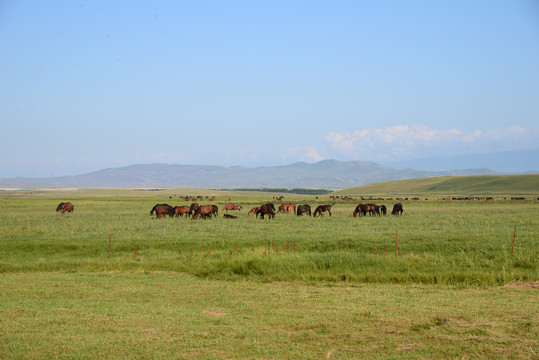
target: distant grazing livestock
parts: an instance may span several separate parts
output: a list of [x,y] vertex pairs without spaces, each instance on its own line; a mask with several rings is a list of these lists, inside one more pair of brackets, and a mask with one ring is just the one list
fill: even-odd
[[183,217],[184,215],[189,216],[190,211],[190,207],[188,206],[175,206],[174,209],[174,214],[176,217],[181,216]]
[[154,211],[156,213],[156,217],[160,219],[161,218],[167,215],[171,217],[175,216],[174,215],[174,207],[168,204],[164,203],[165,204],[156,204],[152,209],[150,212],[150,215],[153,215]]
[[198,207],[198,208],[193,215],[192,218],[194,220],[198,218],[198,216],[200,216],[205,219],[211,218],[211,216],[215,214],[215,210],[213,206],[214,205],[203,205]]
[[296,207],[294,203],[282,203],[279,207],[278,212],[286,212],[295,213],[296,211]]
[[275,219],[275,209],[273,204],[272,203],[268,203],[261,206],[256,213],[256,217],[258,217],[259,214],[261,217],[261,219],[264,219],[264,215],[268,215],[268,219],[269,218]]
[[354,218],[355,216],[356,218],[359,213],[361,216],[366,216],[367,212],[371,215],[380,215],[379,207],[377,205],[373,204],[361,204],[357,205],[353,213]]
[[234,216],[229,214],[225,214],[224,213],[223,218],[228,219],[237,219],[237,216]]
[[252,208],[248,213],[248,216],[252,216],[250,215],[255,214],[256,217],[257,215],[257,213],[260,208],[261,207],[256,207]]
[[403,211],[402,204],[398,203],[396,204],[394,204],[393,209],[391,213],[393,215],[402,215]]
[[241,211],[243,209],[241,205],[236,205],[232,203],[226,203],[223,207],[222,211],[227,211],[231,210],[236,211]]
[[72,204],[69,202],[61,202],[57,207],[56,212],[58,212],[60,211],[62,215],[66,213],[64,212],[69,212],[67,213],[73,212],[74,208],[73,204]]
[[301,216],[306,213],[307,214],[310,216],[311,216],[311,209],[310,205],[306,204],[305,204],[297,207],[297,216]]
[[331,208],[335,203],[331,205],[319,205],[315,210],[313,214],[314,217],[319,216],[319,217],[323,215],[323,212],[328,212],[330,216],[332,215],[331,212]]

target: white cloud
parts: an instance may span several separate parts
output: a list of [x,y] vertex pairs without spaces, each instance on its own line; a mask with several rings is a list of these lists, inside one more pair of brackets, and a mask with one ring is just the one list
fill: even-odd
[[476,130],[466,132],[455,128],[447,129],[435,129],[421,125],[397,125],[392,127],[363,129],[351,131],[336,132],[332,131],[325,135],[325,139],[333,150],[342,155],[361,159],[382,160],[393,158],[405,158],[447,155],[448,156],[476,152],[489,152],[515,150],[536,147],[539,139],[539,129],[528,130],[524,128],[516,126],[498,129]]

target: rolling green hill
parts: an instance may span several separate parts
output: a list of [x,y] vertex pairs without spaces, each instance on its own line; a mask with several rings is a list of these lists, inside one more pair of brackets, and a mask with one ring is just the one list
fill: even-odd
[[532,195],[539,194],[539,175],[476,175],[472,176],[447,176],[412,179],[375,183],[357,187],[350,188],[336,192],[336,194],[345,194],[350,196],[366,194],[385,194],[389,195],[410,194],[430,194],[434,195],[457,194],[476,194],[487,195],[491,194],[518,195]]

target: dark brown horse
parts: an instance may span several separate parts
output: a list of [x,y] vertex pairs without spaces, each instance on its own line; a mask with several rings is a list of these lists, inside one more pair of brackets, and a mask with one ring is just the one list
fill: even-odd
[[212,206],[212,210],[211,215],[217,217],[218,215],[218,206],[216,205],[210,205]]
[[268,219],[270,217],[273,219],[275,219],[275,209],[273,204],[272,203],[268,203],[261,206],[256,213],[256,216],[261,215],[261,219],[264,219],[264,215],[268,215]]
[[296,211],[296,207],[294,203],[284,203],[279,206],[278,212],[286,212],[295,213]]
[[198,209],[199,205],[199,204],[195,202],[191,204],[190,207],[189,215],[191,215]]
[[322,213],[327,211],[331,217],[331,208],[335,203],[331,204],[333,205],[319,205],[315,210],[313,214],[313,216],[320,216],[324,215]]
[[368,212],[371,215],[380,215],[379,207],[377,205],[373,204],[359,204],[355,209],[353,215],[355,217],[359,214],[365,217]]
[[305,204],[297,207],[297,216],[301,216],[306,213],[307,214],[310,216],[312,215],[311,213],[311,209],[310,205],[306,204]]
[[189,216],[190,211],[190,207],[188,206],[175,206],[174,209],[174,214],[176,217],[181,216],[183,217],[184,215]]
[[66,212],[70,213],[73,212],[74,208],[73,204],[72,204],[69,202],[61,202],[58,206],[56,210],[56,212],[58,212],[60,211],[62,215]]
[[237,216],[235,216],[228,214],[224,214],[223,217],[225,219],[237,219]]
[[402,215],[403,211],[402,204],[400,203],[396,203],[398,204],[394,204],[393,209],[391,213],[391,214],[396,215]]
[[174,207],[168,204],[164,203],[165,204],[156,204],[152,209],[150,212],[150,215],[153,215],[154,211],[156,213],[156,217],[159,218],[159,219],[168,215],[171,217],[175,216],[174,215]]

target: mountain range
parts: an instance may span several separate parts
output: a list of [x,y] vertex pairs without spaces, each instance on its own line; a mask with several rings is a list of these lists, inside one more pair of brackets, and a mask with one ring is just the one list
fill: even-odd
[[535,149],[520,150],[489,153],[481,153],[453,156],[427,158],[394,162],[383,162],[384,166],[401,168],[406,167],[411,167],[421,169],[428,171],[443,171],[449,169],[458,169],[477,168],[479,163],[481,168],[485,168],[504,173],[522,174],[525,173],[536,173],[539,168],[539,148]]
[[221,166],[191,165],[145,164],[106,169],[76,176],[70,176],[43,178],[14,178],[0,179],[0,188],[52,188],[79,187],[90,188],[99,187],[122,188],[242,188],[315,188],[338,189],[385,181],[452,175],[500,174],[488,169],[475,169],[444,171],[424,171],[413,168],[399,169],[385,166],[369,161],[350,161],[324,160],[312,164],[301,162],[280,166],[250,168],[241,166],[225,167]]

